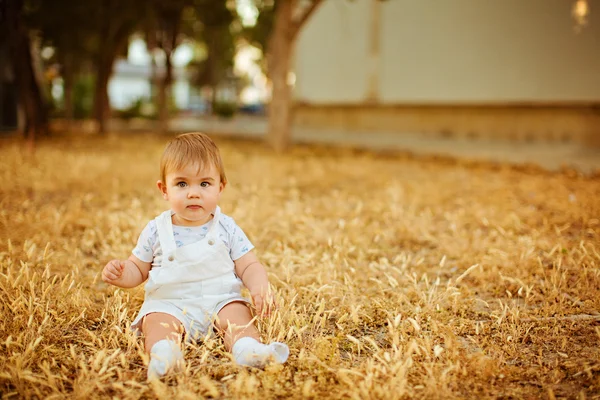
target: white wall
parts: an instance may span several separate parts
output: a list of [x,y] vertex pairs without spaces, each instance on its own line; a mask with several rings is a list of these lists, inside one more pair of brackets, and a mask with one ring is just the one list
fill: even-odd
[[[140,77],[120,76],[116,75],[109,80],[108,89],[110,102],[112,107],[118,109],[125,109],[129,107],[136,101],[141,98],[148,100],[151,98],[151,86],[148,78]],[[173,101],[177,108],[182,109],[187,109],[190,104],[190,83],[186,80],[178,79],[173,82],[171,88]]]
[[117,109],[125,109],[131,106],[134,102],[140,98],[150,98],[151,90],[150,82],[145,77],[135,77],[114,75],[108,82],[108,93],[111,106]]
[[[600,102],[600,2],[590,1],[591,11],[589,24],[578,34],[573,30],[574,22],[571,16],[572,0],[389,0],[381,4],[381,21],[379,79],[379,100],[385,103],[431,103]],[[300,34],[296,56],[296,100],[314,103],[355,103],[363,101],[367,95],[368,63],[368,48],[371,0],[328,0]]]
[[177,79],[172,86],[172,94],[174,103],[178,109],[186,109],[189,107],[190,97],[190,85],[188,80]]
[[366,1],[326,0],[303,28],[297,42],[295,61],[296,84],[295,95],[298,100],[307,100],[313,102],[338,102],[342,100],[349,102],[360,102],[367,90],[368,63],[363,60],[368,51],[368,42],[369,16],[370,4]]

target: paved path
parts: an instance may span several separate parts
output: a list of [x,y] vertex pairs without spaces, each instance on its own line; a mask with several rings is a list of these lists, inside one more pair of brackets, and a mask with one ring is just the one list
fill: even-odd
[[[477,160],[485,160],[518,164],[532,163],[549,170],[557,170],[563,167],[571,167],[588,174],[594,171],[600,171],[600,148],[587,148],[581,144],[571,143],[522,143],[488,140],[429,137],[413,133],[375,132],[364,132],[327,129],[310,129],[294,126],[292,132],[293,141],[297,143],[320,143],[350,146],[378,150],[401,150],[420,155],[438,155]],[[198,130],[213,134],[224,134],[242,137],[262,138],[267,130],[266,118],[239,116],[229,120],[208,117],[183,117],[173,120],[171,128],[179,132]]]

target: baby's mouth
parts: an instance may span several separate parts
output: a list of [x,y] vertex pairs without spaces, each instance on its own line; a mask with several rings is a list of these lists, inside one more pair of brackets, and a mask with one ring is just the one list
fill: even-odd
[[203,208],[199,205],[191,205],[187,206],[188,209],[192,209],[195,210]]

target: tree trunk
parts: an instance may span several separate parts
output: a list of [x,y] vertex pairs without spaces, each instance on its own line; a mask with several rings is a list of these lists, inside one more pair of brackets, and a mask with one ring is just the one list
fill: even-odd
[[72,56],[67,55],[63,62],[63,72],[62,72],[64,91],[64,104],[65,118],[69,126],[69,128],[74,118],[74,100],[73,96],[74,86],[74,82],[75,76],[73,63],[71,62]]
[[113,61],[114,56],[109,54],[112,50],[108,49],[102,52],[97,66],[94,99],[94,117],[97,121],[99,133],[105,133],[107,120],[109,115],[109,111],[108,82],[112,73]]
[[219,56],[220,48],[218,38],[219,32],[218,28],[212,27],[208,27],[206,30],[206,42],[208,49],[208,55],[206,60],[206,64],[208,69],[208,80],[211,91],[211,99],[210,103],[211,113],[214,116],[217,109],[219,100],[217,91],[221,77],[219,69]]
[[[15,63],[15,71],[21,71],[16,74],[19,94],[20,102],[25,114],[25,124],[24,135],[27,141],[28,148],[33,152],[36,137],[47,134],[47,117],[44,106],[39,85],[36,79],[32,64],[33,60],[31,56],[28,35],[26,35],[26,39],[22,41],[23,44],[19,50],[20,56]],[[21,64],[20,67],[17,63]]]
[[47,114],[39,83],[36,78],[31,51],[31,42],[29,37],[29,33],[21,17],[23,2],[18,0],[12,2],[8,2],[7,13],[7,19],[9,22],[9,36],[10,40],[9,45],[11,56],[12,68],[15,73],[15,78],[18,94],[18,99],[20,106],[24,113],[25,119],[24,135],[27,140],[29,149],[33,151],[36,137],[41,134],[47,134],[48,130],[47,121]]
[[110,103],[108,93],[108,83],[112,75],[114,63],[122,47],[127,44],[127,38],[136,25],[131,21],[126,20],[118,22],[112,19],[112,16],[107,16],[101,31],[101,36],[108,38],[106,43],[101,49],[98,55],[94,99],[94,116],[97,121],[99,133],[105,133],[107,121],[110,114]]
[[269,111],[267,140],[276,152],[283,152],[291,145],[291,89],[288,83],[288,75],[290,68],[294,39],[290,31],[292,20],[293,2],[289,0],[282,0],[276,10],[274,31],[269,44],[269,59],[268,71],[272,86],[272,96]]
[[172,79],[172,68],[171,55],[169,51],[165,51],[165,74],[159,83],[158,102],[158,109],[160,130],[164,133],[168,132],[169,124],[169,112],[170,90]]
[[157,107],[159,122],[159,130],[164,134],[167,130],[168,120],[167,97],[167,85],[164,78],[161,78],[158,84],[157,103]]

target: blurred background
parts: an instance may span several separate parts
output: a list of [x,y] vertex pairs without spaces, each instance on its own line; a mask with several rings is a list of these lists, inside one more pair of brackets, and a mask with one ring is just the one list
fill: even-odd
[[137,131],[172,132],[196,130],[262,138],[280,152],[295,142],[323,142],[459,156],[481,156],[516,162],[533,160],[550,168],[567,163],[587,170],[600,167],[600,27],[600,2],[592,0],[450,0],[87,0],[0,0],[0,127],[4,135],[22,135],[29,143],[59,131],[94,133]]

